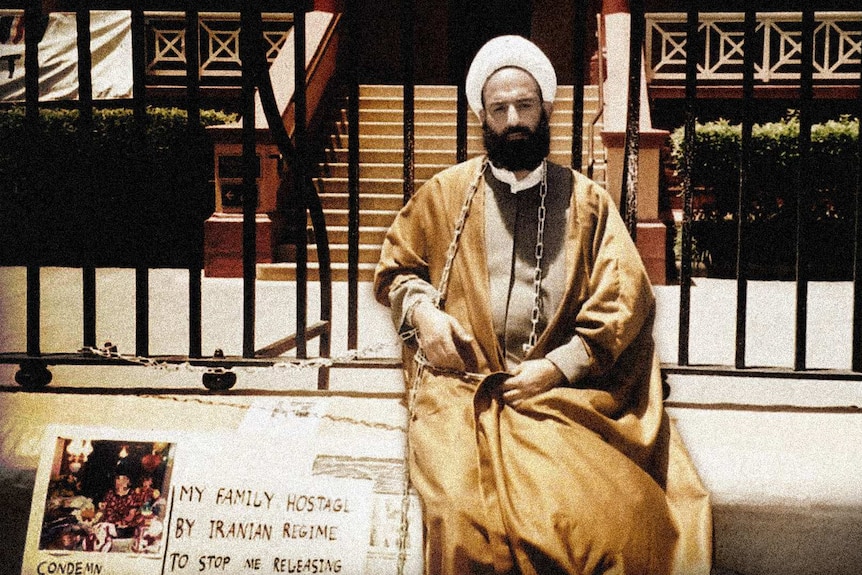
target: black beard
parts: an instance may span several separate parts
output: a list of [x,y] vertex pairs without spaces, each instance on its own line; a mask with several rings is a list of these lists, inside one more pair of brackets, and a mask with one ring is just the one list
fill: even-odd
[[[508,128],[499,134],[490,129],[487,122],[483,123],[483,131],[484,145],[490,160],[496,167],[515,172],[525,170],[531,171],[537,168],[550,152],[550,132],[548,114],[543,110],[539,123],[534,132],[526,127],[518,127]],[[526,139],[509,140],[508,135],[517,133],[524,134]]]

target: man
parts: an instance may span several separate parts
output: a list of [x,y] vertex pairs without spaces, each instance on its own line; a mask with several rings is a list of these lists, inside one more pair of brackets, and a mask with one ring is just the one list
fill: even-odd
[[505,36],[492,39],[478,52],[467,75],[468,103],[482,122],[487,154],[438,173],[405,205],[386,236],[375,279],[375,297],[392,308],[394,320],[404,338],[407,380],[414,389],[408,438],[411,481],[423,502],[426,572],[437,574],[511,573],[548,575],[553,573],[708,574],[711,554],[711,524],[708,498],[663,408],[661,378],[652,337],[654,298],[643,265],[613,202],[605,191],[578,173],[547,161],[550,140],[548,122],[557,86],[554,68],[538,47],[522,37]]

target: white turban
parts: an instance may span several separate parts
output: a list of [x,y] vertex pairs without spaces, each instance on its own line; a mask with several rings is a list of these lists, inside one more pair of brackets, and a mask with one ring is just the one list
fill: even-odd
[[557,80],[554,68],[547,56],[532,42],[521,36],[508,35],[494,38],[486,43],[477,53],[466,76],[466,94],[469,105],[477,117],[483,108],[482,99],[482,91],[488,78],[501,68],[516,67],[527,71],[537,82],[541,90],[543,102],[553,103],[557,87]]

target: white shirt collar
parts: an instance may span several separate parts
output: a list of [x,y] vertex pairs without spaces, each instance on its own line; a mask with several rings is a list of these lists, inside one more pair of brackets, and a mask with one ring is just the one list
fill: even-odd
[[513,172],[505,169],[496,167],[493,163],[489,162],[490,169],[495,178],[502,182],[510,185],[512,193],[516,193],[522,190],[531,188],[539,184],[542,180],[542,176],[543,164],[541,164],[534,170],[521,180],[518,180]]

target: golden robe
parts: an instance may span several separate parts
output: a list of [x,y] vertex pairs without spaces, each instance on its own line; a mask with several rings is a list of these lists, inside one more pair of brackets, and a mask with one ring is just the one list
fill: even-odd
[[[654,575],[708,575],[712,559],[710,500],[663,405],[662,381],[652,335],[655,301],[642,261],[609,194],[576,171],[565,238],[567,277],[565,296],[527,358],[537,358],[577,335],[582,338],[589,356],[588,376],[572,385],[555,388],[526,401],[516,410],[504,404],[494,384],[422,369],[409,431],[411,481],[423,502],[425,572],[434,574],[517,573],[525,575],[616,573]],[[387,234],[375,278],[375,296],[386,305],[390,288],[417,276],[437,287],[464,197],[480,169],[481,159],[477,158],[447,169],[428,181],[404,207]],[[445,310],[473,334],[468,370],[488,374],[504,370],[504,356],[493,327],[484,238],[484,180],[472,203],[451,272]],[[411,357],[415,350],[405,346],[405,377],[409,384],[416,369]]]

